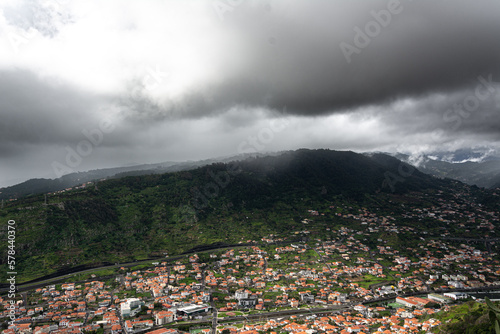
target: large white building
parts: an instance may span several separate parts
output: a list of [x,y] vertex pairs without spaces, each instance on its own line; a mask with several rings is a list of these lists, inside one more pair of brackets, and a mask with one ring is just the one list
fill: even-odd
[[122,317],[126,317],[131,316],[131,313],[134,313],[141,309],[139,308],[144,305],[144,302],[137,298],[130,298],[120,304],[120,309]]
[[158,312],[155,316],[155,319],[156,325],[163,325],[174,321],[175,317],[174,313],[170,311],[160,311],[162,312]]
[[404,305],[404,306],[412,308],[412,307],[416,308],[420,306],[418,302],[406,298],[400,297],[398,296],[396,299],[396,303],[398,303]]
[[439,303],[449,303],[451,301],[450,298],[437,294],[428,294],[428,299],[435,301]]
[[462,299],[466,299],[468,296],[468,294],[460,292],[450,292],[448,293],[444,293],[444,296],[447,297],[454,299],[452,300]]
[[243,289],[240,289],[235,292],[235,298],[238,300],[243,299],[247,299],[248,297],[248,293],[247,291]]
[[198,315],[203,315],[211,311],[212,307],[206,304],[196,305],[192,304],[188,304],[181,307],[177,308],[176,313],[180,316],[187,317],[188,319]]

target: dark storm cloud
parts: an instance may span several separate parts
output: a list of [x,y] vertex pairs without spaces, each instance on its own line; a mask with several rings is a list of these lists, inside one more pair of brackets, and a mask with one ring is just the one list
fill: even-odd
[[[479,75],[492,75],[496,78],[500,77],[500,19],[500,2],[491,0],[469,1],[400,1],[395,14],[390,14],[383,24],[376,20],[396,1],[332,2],[313,0],[306,5],[295,2],[289,5],[287,10],[274,11],[259,3],[242,4],[224,12],[220,24],[239,39],[236,49],[228,42],[224,51],[233,57],[245,59],[244,67],[221,69],[221,74],[226,79],[221,83],[207,83],[186,94],[185,100],[180,99],[175,106],[156,104],[158,116],[181,114],[186,117],[197,117],[227,109],[237,104],[249,106],[261,106],[279,110],[285,106],[290,113],[302,115],[321,115],[371,104],[384,103],[408,96],[416,97],[439,91],[448,92],[474,85]],[[359,50],[347,56],[340,45],[349,45]],[[360,40],[358,27],[369,40],[367,45],[356,43]],[[194,98],[197,102],[188,104]]]
[[[303,147],[363,150],[396,150],[414,145],[416,151],[433,150],[442,144],[490,142],[497,147],[500,140],[500,2],[492,0],[388,0],[356,1],[228,0],[160,1],[92,3],[90,12],[80,1],[68,1],[66,6],[55,5],[58,1],[10,1],[10,7],[0,6],[0,45],[11,53],[0,53],[0,172],[5,179],[37,175],[55,177],[51,167],[54,161],[66,164],[68,147],[77,151],[78,144],[87,139],[81,131],[96,129],[103,118],[111,116],[115,128],[73,169],[80,170],[121,165],[132,161],[147,162],[204,158],[238,154],[238,148],[271,127],[272,121],[286,119],[288,124],[283,131],[273,133],[272,142],[257,145],[269,151]],[[480,100],[476,93],[480,78],[492,81],[490,86],[481,88]],[[35,160],[38,166],[27,168]]]
[[[307,70],[277,74],[286,77],[287,89],[278,90],[272,100],[272,105],[286,104],[291,111],[307,114],[317,114],[362,105],[382,102],[406,96],[416,96],[439,90],[451,91],[452,89],[474,83],[479,74],[499,74],[500,44],[495,42],[500,39],[500,20],[496,19],[500,13],[499,3],[490,1],[470,2],[415,2],[403,1],[401,5],[402,11],[365,47],[360,49],[360,54],[352,54],[352,61],[348,63],[341,52],[338,37],[347,43],[354,45],[355,34],[352,29],[356,26],[364,30],[366,24],[375,20],[370,16],[357,22],[352,22],[353,26],[338,35],[334,32],[335,22],[330,27],[332,34],[328,34],[328,29],[322,32],[323,39],[316,38],[316,43],[305,48],[298,45],[297,58],[292,55],[288,61],[291,67],[303,65]],[[323,57],[317,56],[309,62],[300,61],[300,56],[304,52],[299,49],[317,50]],[[386,1],[371,2],[364,12],[386,10]],[[306,46],[307,34],[301,44]],[[325,44],[331,44],[331,48],[325,48]],[[494,17],[490,12],[497,12]],[[294,73],[293,78],[287,73]]]
[[371,108],[365,113],[376,118],[382,123],[389,127],[390,131],[388,137],[399,138],[416,134],[430,134],[427,138],[423,138],[422,144],[439,145],[441,140],[451,142],[459,140],[465,140],[490,143],[494,145],[500,141],[500,83],[486,86],[484,81],[477,80],[476,85],[449,93],[435,93],[413,99],[409,98],[388,104],[378,105]]
[[63,82],[52,79],[43,79],[28,71],[18,70],[2,70],[0,74],[0,109],[1,113],[0,122],[0,140],[3,150],[13,153],[17,151],[21,155],[23,150],[13,150],[12,147],[27,145],[64,144],[73,142],[81,137],[81,131],[86,127],[90,127],[98,121],[97,115],[98,107],[96,106],[99,99],[93,95],[73,89]]
[[84,138],[81,131],[86,128],[92,129],[98,121],[96,114],[99,98],[71,87],[66,83],[56,79],[43,78],[25,70],[0,70],[0,186],[12,185],[33,177],[56,177],[52,171],[51,164],[54,159],[64,159],[65,151],[64,146],[73,146]]

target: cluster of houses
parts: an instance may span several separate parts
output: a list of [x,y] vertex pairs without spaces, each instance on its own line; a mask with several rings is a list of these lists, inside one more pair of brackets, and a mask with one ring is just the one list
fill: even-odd
[[[336,218],[356,223],[326,230],[335,237],[327,239],[311,239],[306,243],[284,243],[285,237],[278,235],[269,235],[263,238],[260,247],[252,240],[246,241],[250,246],[214,251],[202,262],[196,254],[172,263],[157,263],[149,269],[130,271],[122,266],[113,283],[95,279],[87,282],[50,285],[29,292],[26,298],[17,297],[13,308],[7,298],[0,298],[3,309],[0,314],[6,319],[13,312],[16,318],[2,333],[13,334],[83,333],[101,329],[112,334],[143,332],[158,334],[175,333],[174,329],[162,328],[176,322],[209,319],[215,306],[221,319],[237,312],[256,312],[265,316],[267,312],[306,307],[349,307],[349,310],[317,317],[277,319],[266,319],[258,324],[245,323],[244,327],[222,326],[218,328],[240,333],[255,333],[259,331],[284,331],[292,333],[371,333],[406,333],[425,332],[441,323],[431,318],[422,322],[417,319],[420,315],[433,314],[436,310],[426,307],[431,303],[446,309],[449,304],[468,297],[466,293],[450,291],[439,295],[436,290],[474,288],[499,284],[500,269],[494,261],[496,254],[482,250],[466,242],[451,243],[446,239],[450,234],[447,227],[490,232],[494,229],[493,221],[498,220],[498,213],[487,211],[477,204],[464,202],[461,198],[469,195],[457,193],[454,199],[439,200],[440,205],[428,207],[408,207],[405,213],[397,217],[371,212],[365,208],[356,209],[345,207],[335,213]],[[312,219],[302,219],[302,229],[286,232],[293,237],[314,235],[314,220],[325,216],[320,211],[312,209],[305,213]],[[440,236],[432,236],[418,227],[402,224],[399,219],[414,220],[429,220],[439,222]],[[398,249],[386,238],[378,236],[407,234],[420,241],[417,246],[400,245]],[[365,305],[380,298],[393,298],[396,307],[391,310],[382,306],[370,307]],[[419,293],[418,297],[408,297],[410,293]],[[334,205],[329,210],[338,210]]]
[[[122,299],[113,294],[112,289],[103,282],[96,280],[80,284],[70,283],[36,289],[30,296],[33,306],[24,304],[20,298],[16,305],[16,321],[5,330],[5,334],[24,333],[78,333],[104,328],[113,334],[152,330],[179,321],[201,318],[211,314],[211,308],[207,303],[212,299],[208,289],[222,293],[225,298],[215,297],[214,301],[219,312],[254,309],[262,312],[303,306],[340,305],[359,303],[352,309],[358,314],[330,315],[326,324],[317,319],[309,319],[306,323],[308,329],[337,332],[341,330],[362,331],[376,323],[385,331],[399,328],[410,333],[407,326],[420,330],[434,326],[439,322],[414,322],[419,312],[433,313],[424,306],[430,302],[444,304],[467,297],[460,293],[435,294],[431,292],[424,298],[395,296],[408,290],[414,291],[424,287],[428,290],[427,283],[444,282],[451,288],[454,282],[460,282],[465,286],[470,286],[476,272],[482,272],[484,285],[487,275],[498,275],[497,271],[478,264],[485,260],[476,249],[466,244],[455,248],[433,240],[423,243],[423,252],[429,252],[428,257],[422,257],[415,261],[386,246],[378,246],[371,258],[359,256],[370,249],[358,239],[354,237],[355,231],[344,227],[338,232],[344,239],[343,244],[333,241],[317,242],[314,249],[323,261],[305,261],[314,250],[295,245],[275,247],[265,250],[256,246],[215,252],[210,256],[212,266],[200,262],[197,255],[190,256],[187,261],[178,261],[172,265],[159,263],[151,269],[127,272],[118,276],[116,280],[119,290],[142,296]],[[377,317],[377,313],[386,309],[367,307],[360,303],[392,294],[402,308],[389,316]],[[286,323],[269,320],[267,325],[247,325],[237,332],[278,328],[286,330],[304,328],[304,323],[297,327],[291,319]],[[393,280],[392,285],[384,285],[373,288],[360,285],[363,274],[383,280]],[[462,260],[457,263],[468,264],[468,270],[461,273],[446,273],[443,266],[450,261]],[[392,266],[384,267],[379,263],[381,259],[391,260]],[[283,255],[287,258],[287,264],[283,266]],[[44,322],[51,324],[40,326],[35,325]],[[436,249],[442,250],[441,254],[436,254]],[[136,317],[145,309],[143,316]],[[5,306],[8,301],[0,300]],[[390,272],[398,272],[389,277]]]
[[231,333],[252,334],[257,334],[261,332],[275,333],[275,334],[284,332],[297,334],[312,333],[338,333],[343,334],[354,333],[365,334],[369,333],[382,334],[392,334],[396,333],[405,334],[427,332],[441,324],[441,322],[432,318],[425,321],[419,321],[413,317],[408,317],[406,309],[398,309],[393,315],[376,318],[363,316],[362,314],[352,315],[351,312],[343,312],[336,314],[326,316],[314,316],[298,318],[294,315],[288,319],[277,320],[271,319],[264,323],[254,324],[247,324],[241,329],[232,326],[222,327]]

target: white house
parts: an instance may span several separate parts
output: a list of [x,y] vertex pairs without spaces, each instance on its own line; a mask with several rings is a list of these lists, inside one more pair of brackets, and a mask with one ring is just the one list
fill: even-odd
[[444,296],[447,297],[448,297],[454,300],[462,299],[466,299],[468,296],[468,294],[461,292],[450,292],[448,293],[444,293]]

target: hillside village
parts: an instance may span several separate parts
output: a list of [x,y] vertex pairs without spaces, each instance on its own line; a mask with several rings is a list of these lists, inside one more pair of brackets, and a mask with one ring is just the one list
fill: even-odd
[[500,0],[365,1],[347,0],[163,0],[143,1],[51,0],[0,0],[0,254],[0,334],[500,334]]
[[[486,260],[471,247],[463,247],[442,253],[442,259],[430,255],[414,262],[385,247],[379,247],[374,261],[359,257],[368,248],[351,236],[341,246],[331,242],[317,243],[317,247],[311,248],[293,244],[281,247],[246,247],[210,253],[208,263],[202,262],[196,254],[170,265],[164,262],[148,269],[131,271],[121,266],[118,276],[107,281],[93,280],[83,283],[66,283],[39,288],[28,294],[29,306],[18,300],[15,324],[4,330],[4,334],[25,333],[67,333],[92,332],[100,329],[112,333],[133,333],[175,323],[209,317],[212,313],[211,298],[213,307],[217,308],[219,320],[242,314],[260,313],[264,316],[267,311],[321,307],[349,307],[323,316],[294,316],[243,324],[240,328],[231,325],[218,327],[221,331],[226,328],[234,332],[254,333],[269,330],[297,333],[313,330],[324,332],[372,332],[373,328],[382,333],[416,333],[439,325],[439,321],[432,319],[432,314],[467,295],[458,293],[433,294],[433,290],[455,288],[458,282],[464,287],[486,286],[494,284],[500,272],[484,271],[475,278],[475,265]],[[470,275],[452,273],[446,269],[447,262],[441,260],[456,258],[470,265]],[[388,305],[383,303],[371,305],[369,301],[392,295],[393,302]],[[424,297],[397,297],[413,290],[421,292]],[[338,232],[342,235],[352,235],[354,231],[345,228]],[[392,258],[392,266],[384,267],[380,263]],[[444,246],[430,243],[425,246],[431,249]],[[8,315],[8,305],[4,304],[4,316]],[[325,260],[338,257],[337,261]],[[431,309],[427,304],[435,304]]]
[[[467,200],[471,195],[465,191],[455,193],[452,198],[442,198],[439,192],[434,195],[434,204],[426,206],[401,203],[397,212],[383,213],[372,209],[332,203],[322,208],[310,208],[304,214],[300,228],[281,234],[270,234],[258,240],[242,240],[239,246],[194,253],[176,258],[167,258],[135,266],[118,266],[104,275],[75,275],[64,283],[49,284],[17,295],[14,310],[5,295],[0,300],[3,306],[4,334],[87,333],[177,333],[186,332],[263,333],[415,333],[430,331],[442,324],[433,315],[465,300],[480,299],[475,293],[500,287],[500,268],[497,261],[495,230],[499,214]],[[422,203],[423,194],[415,193],[414,197]],[[15,313],[15,321],[8,321],[11,314]]]
[[[150,330],[159,333],[175,332],[179,329],[156,329],[188,321],[209,319],[216,307],[219,320],[245,314],[263,314],[261,321],[232,325],[219,325],[219,332],[228,328],[231,332],[254,333],[271,330],[278,332],[301,333],[325,332],[338,333],[348,332],[415,333],[440,325],[431,315],[458,299],[469,297],[463,293],[432,293],[436,290],[477,288],[500,284],[498,266],[483,265],[491,260],[490,255],[464,243],[457,247],[443,241],[423,240],[420,250],[406,249],[419,255],[414,259],[401,255],[402,251],[383,244],[371,249],[360,240],[376,230],[396,231],[400,229],[386,216],[376,228],[370,226],[380,218],[364,210],[357,215],[346,215],[347,218],[369,223],[367,231],[363,232],[344,227],[337,231],[338,239],[326,241],[320,240],[275,247],[272,235],[260,240],[265,246],[252,246],[203,254],[204,262],[195,254],[171,264],[166,262],[157,263],[151,268],[131,271],[124,267],[119,268],[117,275],[106,281],[97,279],[82,283],[66,283],[46,286],[29,292],[26,306],[21,298],[17,303],[15,322],[2,332],[6,334],[25,333],[74,333],[100,331],[112,333],[133,333]],[[271,318],[266,317],[266,312],[308,308],[325,308],[325,314]],[[393,298],[390,303],[369,303],[387,297]],[[2,299],[5,317],[9,314],[7,299]],[[420,297],[399,297],[417,292]],[[338,311],[326,313],[331,307],[339,307]],[[434,303],[432,309],[425,306]]]

